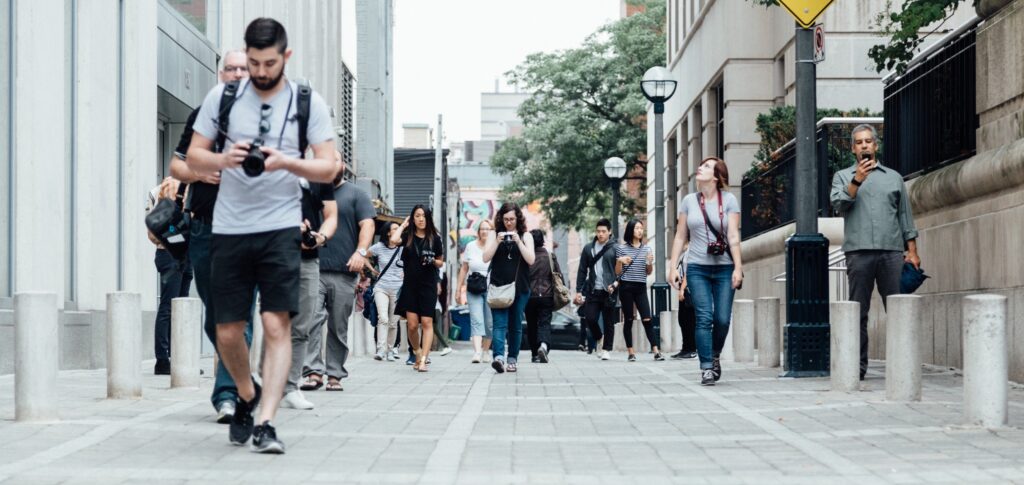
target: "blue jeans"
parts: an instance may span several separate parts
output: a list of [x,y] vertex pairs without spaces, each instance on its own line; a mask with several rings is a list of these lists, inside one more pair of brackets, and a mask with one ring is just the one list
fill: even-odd
[[[197,290],[205,308],[204,330],[216,349],[217,343],[213,301],[210,297],[210,288],[211,266],[210,250],[212,237],[212,225],[207,222],[193,219],[190,224],[189,257],[192,263]],[[215,373],[215,381],[211,401],[215,409],[224,401],[238,402],[237,388],[230,374],[224,365],[222,359],[218,359],[218,364]],[[253,320],[250,312],[245,331],[245,340],[247,345],[251,345]]]
[[478,295],[467,292],[467,301],[469,308],[471,327],[471,336],[475,337],[478,336],[485,338],[492,339],[493,327],[492,313],[487,303],[487,296],[486,292]]
[[695,339],[701,369],[709,369],[713,367],[712,360],[721,354],[729,330],[733,300],[735,291],[732,287],[731,279],[734,269],[734,265],[710,265],[688,264],[686,272],[687,283],[696,315],[696,326]]
[[530,296],[529,289],[525,292],[517,294],[511,306],[505,309],[491,309],[493,324],[492,354],[494,358],[504,358],[506,342],[507,340],[509,346],[508,357],[509,362],[516,362],[522,343],[522,330],[525,308]]

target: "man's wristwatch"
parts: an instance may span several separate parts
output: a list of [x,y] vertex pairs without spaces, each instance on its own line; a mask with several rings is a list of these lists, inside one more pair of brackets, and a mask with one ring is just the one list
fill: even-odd
[[858,181],[855,177],[851,179],[851,183],[856,186],[861,186],[863,182],[862,181]]
[[359,248],[358,247],[357,252],[360,256],[364,258],[367,257],[367,250],[364,248]]

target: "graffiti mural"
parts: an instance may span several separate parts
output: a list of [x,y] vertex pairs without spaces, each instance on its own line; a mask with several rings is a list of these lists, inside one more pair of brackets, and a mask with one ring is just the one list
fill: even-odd
[[[464,191],[460,200],[459,220],[457,237],[460,252],[465,249],[466,244],[476,239],[476,234],[480,221],[486,219],[493,222],[495,215],[501,204],[497,199],[497,191]],[[540,204],[535,202],[523,208],[524,215],[528,228],[547,228],[547,223],[541,212]]]

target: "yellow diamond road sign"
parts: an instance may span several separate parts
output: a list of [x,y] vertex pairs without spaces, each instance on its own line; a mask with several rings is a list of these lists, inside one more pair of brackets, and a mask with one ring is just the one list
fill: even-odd
[[802,27],[807,28],[811,28],[814,24],[815,20],[833,3],[833,0],[778,0],[780,4],[788,10]]

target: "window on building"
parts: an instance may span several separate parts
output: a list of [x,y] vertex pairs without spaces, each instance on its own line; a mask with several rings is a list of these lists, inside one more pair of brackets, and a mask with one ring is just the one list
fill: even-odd
[[167,0],[168,5],[180,14],[187,22],[193,26],[216,45],[219,44],[219,34],[218,30],[219,19],[218,17],[220,0]]
[[724,89],[724,81],[719,81],[718,85],[714,88],[715,92],[716,103],[714,117],[716,125],[716,156],[720,158],[724,158],[725,142],[725,133],[724,129],[725,123],[724,108],[725,104]]

